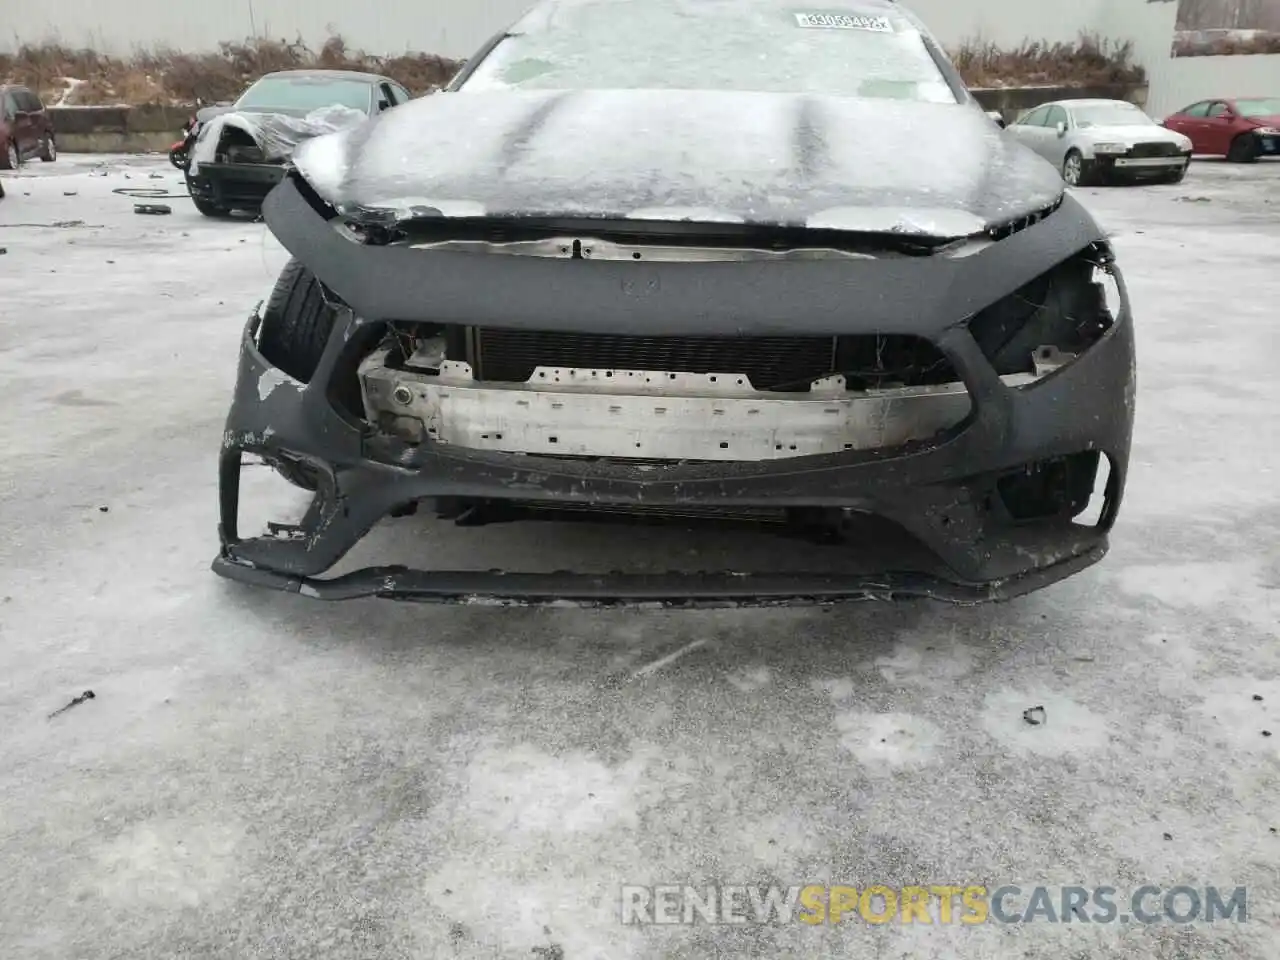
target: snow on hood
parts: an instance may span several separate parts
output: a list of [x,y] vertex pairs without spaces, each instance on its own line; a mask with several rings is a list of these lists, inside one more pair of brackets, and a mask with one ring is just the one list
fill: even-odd
[[635,90],[458,92],[433,95],[395,108],[361,127],[310,140],[295,152],[293,164],[320,195],[352,219],[556,216],[653,219],[670,209],[674,220],[691,210],[701,220],[961,236],[1050,207],[1063,194],[1062,178],[1051,165],[1002,131],[974,103],[950,104],[773,93]]
[[1099,125],[1081,125],[1079,131],[1096,141],[1111,141],[1122,142],[1128,145],[1140,142],[1169,142],[1180,143],[1186,139],[1182,134],[1156,124],[1101,124]]
[[213,162],[224,128],[233,127],[250,135],[261,149],[265,161],[283,160],[290,157],[298,145],[308,139],[351,128],[368,118],[366,113],[340,104],[315,109],[301,117],[286,114],[250,111],[218,113],[203,124],[192,152],[190,172],[194,175],[201,163]]

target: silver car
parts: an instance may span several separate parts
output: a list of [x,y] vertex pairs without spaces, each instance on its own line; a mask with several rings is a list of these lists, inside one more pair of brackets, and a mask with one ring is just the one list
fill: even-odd
[[1035,108],[1006,128],[1015,138],[1054,164],[1068,185],[1078,186],[1122,180],[1143,180],[1176,183],[1182,181],[1191,158],[1192,144],[1187,137],[1162,127],[1135,105],[1126,101],[1098,99],[1053,101]]

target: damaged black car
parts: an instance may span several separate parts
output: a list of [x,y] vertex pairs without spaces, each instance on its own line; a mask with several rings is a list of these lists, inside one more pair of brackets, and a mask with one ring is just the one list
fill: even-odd
[[232,105],[205,108],[191,121],[199,127],[194,142],[184,149],[183,166],[188,191],[198,211],[206,217],[221,218],[236,210],[257,212],[264,197],[283,179],[286,162],[299,144],[310,138],[349,128],[411,99],[409,91],[388,77],[347,70],[293,70],[268,73],[255,82]]
[[[262,213],[292,259],[244,329],[237,382],[220,457],[220,575],[326,600],[365,596],[452,602],[749,605],[918,597],[971,604],[1021,595],[1082,571],[1104,557],[1123,494],[1134,410],[1134,336],[1125,286],[1106,236],[1049,165],[992,124],[920,20],[892,0],[848,0],[811,7],[796,0],[545,0],[471,58],[446,91],[300,146]],[[806,565],[649,570],[464,570],[378,566],[332,572],[378,522],[426,507],[447,523],[583,518],[606,524],[675,518],[708,534],[741,523],[803,543]],[[302,518],[244,537],[238,527],[242,465],[258,459],[313,495]]]

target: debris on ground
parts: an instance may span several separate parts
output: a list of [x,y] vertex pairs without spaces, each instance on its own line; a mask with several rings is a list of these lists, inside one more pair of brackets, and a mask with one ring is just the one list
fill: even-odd
[[62,707],[47,716],[51,719],[76,706],[87,701],[95,698],[95,693],[91,690],[85,690],[82,694],[74,698],[68,703]]
[[1261,702],[1263,699],[1262,695],[1254,694],[1251,698],[1256,702]]
[[[80,220],[62,220],[46,223],[41,223],[29,222],[0,224],[0,227],[7,228],[67,228],[84,226],[86,221]],[[99,229],[103,225],[94,225]]]
[[1047,719],[1046,709],[1042,706],[1036,706],[1027,709],[1023,713],[1023,720],[1030,725],[1040,725],[1045,723]]
[[162,204],[135,204],[134,211],[136,214],[147,215],[166,215],[171,214],[172,210],[168,205]]

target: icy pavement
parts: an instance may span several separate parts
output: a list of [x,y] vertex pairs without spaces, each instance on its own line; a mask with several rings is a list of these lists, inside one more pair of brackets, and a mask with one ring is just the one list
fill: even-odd
[[[787,611],[668,613],[430,607],[371,601],[329,606],[215,579],[215,462],[243,319],[286,257],[259,224],[206,221],[178,198],[169,217],[138,216],[114,188],[176,188],[180,179],[162,160],[67,157],[5,179],[0,225],[0,589],[0,956],[26,960],[112,957],[593,958],[836,956],[855,958],[1270,958],[1280,957],[1280,495],[1275,373],[1280,346],[1280,166],[1197,163],[1183,185],[1083,192],[1114,234],[1137,307],[1140,391],[1130,484],[1110,557],[1079,577],[1009,605],[966,610],[918,603]],[[708,882],[980,885],[1248,886],[1248,923],[1132,924],[620,926],[621,885]],[[483,532],[513,567],[527,557],[602,549],[583,533],[513,526]],[[373,553],[431,555],[416,517],[375,530]],[[90,688],[96,696],[49,720],[48,714]],[[1044,707],[1044,724],[1023,721],[1031,706]]]

